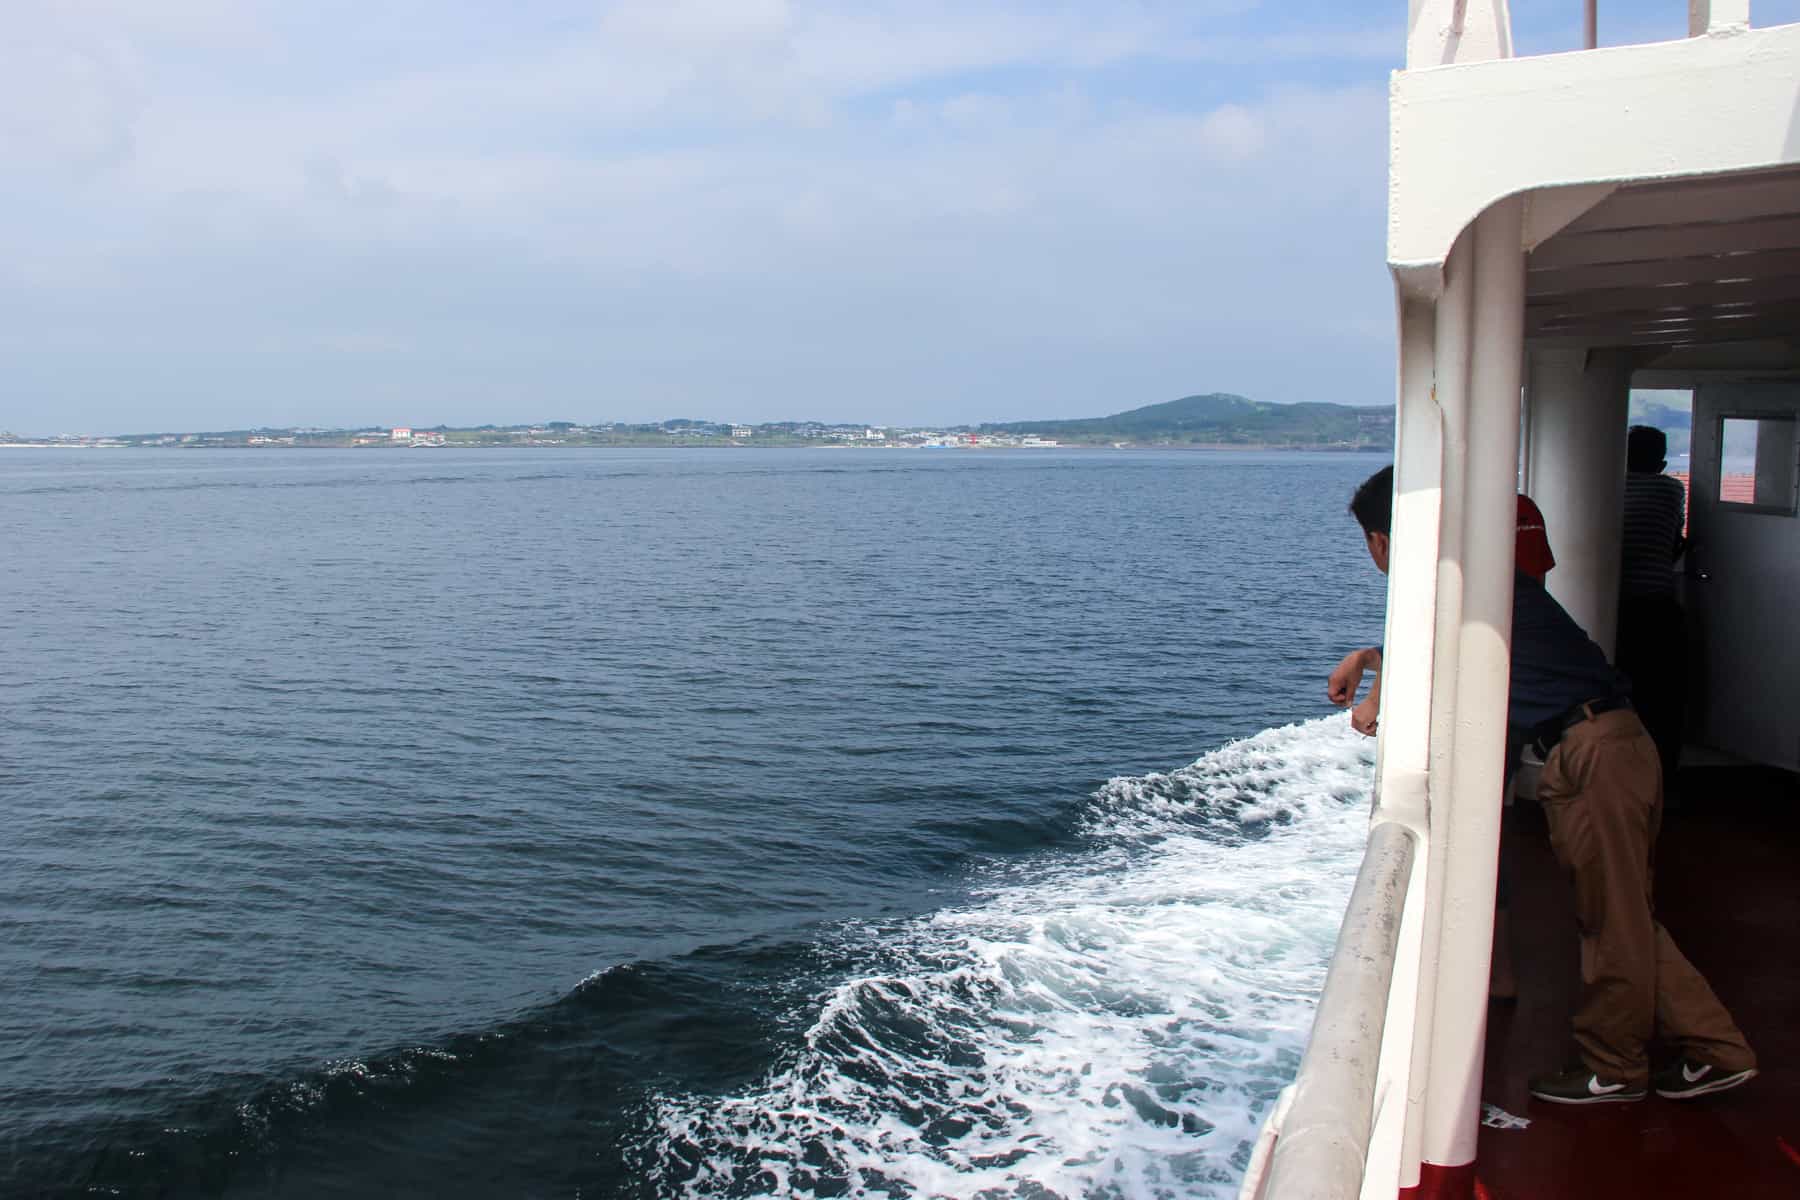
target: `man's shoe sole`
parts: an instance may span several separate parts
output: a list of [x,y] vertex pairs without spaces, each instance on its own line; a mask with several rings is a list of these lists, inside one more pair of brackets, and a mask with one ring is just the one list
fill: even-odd
[[1643,1101],[1648,1093],[1644,1090],[1628,1090],[1603,1095],[1559,1096],[1533,1091],[1529,1094],[1537,1099],[1547,1102],[1568,1105],[1586,1105]]
[[1678,1100],[1694,1098],[1731,1089],[1746,1083],[1758,1074],[1757,1068],[1750,1068],[1743,1071],[1704,1080],[1689,1088],[1666,1090],[1658,1088],[1656,1093],[1661,1097]]

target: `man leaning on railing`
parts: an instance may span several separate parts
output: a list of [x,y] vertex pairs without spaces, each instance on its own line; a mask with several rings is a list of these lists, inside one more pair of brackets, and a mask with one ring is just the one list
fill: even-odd
[[[1663,806],[1663,779],[1657,750],[1631,705],[1629,685],[1536,577],[1515,569],[1508,726],[1536,744],[1545,761],[1537,786],[1557,860],[1572,877],[1582,944],[1582,995],[1572,1024],[1579,1062],[1530,1080],[1533,1097],[1564,1105],[1642,1100],[1651,1086],[1664,1098],[1686,1099],[1734,1088],[1756,1076],[1756,1056],[1724,1007],[1653,915],[1651,864]],[[1386,575],[1390,553],[1393,469],[1388,466],[1365,481],[1350,503],[1376,568]],[[1329,685],[1334,701],[1346,703],[1360,680],[1359,664],[1380,664],[1379,648],[1353,652],[1333,671]],[[1651,1036],[1660,1036],[1675,1047],[1679,1057],[1652,1076],[1648,1051]],[[1361,732],[1374,733],[1376,713],[1352,721]]]

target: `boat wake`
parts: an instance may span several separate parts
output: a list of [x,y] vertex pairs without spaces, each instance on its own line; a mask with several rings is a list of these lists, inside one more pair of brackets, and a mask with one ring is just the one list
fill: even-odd
[[284,1188],[295,1194],[388,1194],[421,1177],[463,1181],[448,1194],[543,1193],[641,1197],[838,1196],[1027,1198],[1231,1196],[1262,1114],[1293,1072],[1365,837],[1373,748],[1340,717],[1268,731],[1224,747],[1175,772],[1111,781],[1090,797],[1062,851],[1014,855],[982,872],[960,901],[910,921],[845,923],[808,938],[703,948],[670,960],[623,963],[595,973],[565,995],[494,1025],[256,1080],[199,1078],[139,1114],[35,1125],[0,1165],[0,1191],[21,1194],[218,1194]]
[[1112,1197],[1229,1196],[1236,1188],[1262,1113],[1294,1071],[1364,840],[1374,747],[1337,717],[1273,730],[1225,747],[1176,772],[1111,781],[1092,797],[1079,849],[1001,869],[968,904],[897,925],[858,924],[840,932],[853,959],[875,965],[829,990],[804,1036],[755,1087],[730,1095],[658,1094],[633,1164],[638,1178],[661,1180],[660,1192],[694,1197],[851,1194],[916,1197]]

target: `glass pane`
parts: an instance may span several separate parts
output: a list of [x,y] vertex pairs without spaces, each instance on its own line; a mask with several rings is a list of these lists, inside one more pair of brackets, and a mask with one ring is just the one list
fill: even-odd
[[1796,423],[1792,417],[1727,417],[1722,420],[1718,499],[1721,503],[1751,505],[1794,513],[1796,489]]

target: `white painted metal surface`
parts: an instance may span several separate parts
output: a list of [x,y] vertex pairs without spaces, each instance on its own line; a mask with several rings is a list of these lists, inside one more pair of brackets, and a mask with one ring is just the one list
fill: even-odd
[[1508,0],[1410,0],[1406,63],[1409,70],[1455,63],[1510,57],[1513,51]]
[[1391,982],[1417,841],[1412,831],[1396,822],[1379,822],[1373,828],[1317,1009],[1309,1044],[1273,1150],[1267,1184],[1261,1194],[1271,1200],[1353,1200],[1361,1194],[1374,1115],[1377,1074]]
[[1800,25],[1762,29],[1734,29],[1680,41],[1401,71],[1391,81],[1389,262],[1407,289],[1431,296],[1441,285],[1441,268],[1456,237],[1495,200],[1537,188],[1586,183],[1664,179],[1761,168],[1793,161],[1795,154],[1796,61],[1800,61]]
[[1291,1084],[1281,1092],[1266,1118],[1252,1149],[1244,1176],[1240,1183],[1239,1200],[1259,1200],[1266,1195],[1266,1187],[1274,1149],[1292,1103],[1294,1088]]
[[[1528,281],[1527,335],[1537,347],[1628,346],[1666,348],[1703,343],[1786,337],[1800,318],[1800,171],[1785,168],[1701,179],[1618,186],[1545,238],[1532,242]],[[1531,196],[1529,212],[1539,217],[1538,195]]]
[[[1418,1184],[1441,1185],[1475,1158],[1510,648],[1513,522],[1523,408],[1526,487],[1544,510],[1558,564],[1551,589],[1605,647],[1614,637],[1626,395],[1635,369],[1648,365],[1672,380],[1759,365],[1800,373],[1800,69],[1800,26],[1751,31],[1746,0],[1712,0],[1696,6],[1694,39],[1514,60],[1505,0],[1409,0],[1407,65],[1391,84],[1389,262],[1396,281],[1399,340],[1396,476],[1374,820],[1379,830],[1404,826],[1421,839],[1397,933],[1373,1091],[1358,1083],[1348,1126],[1370,1128],[1359,1189],[1343,1190],[1350,1159],[1342,1128],[1312,1137],[1321,1165],[1308,1193],[1380,1200]],[[1335,1019],[1317,1029],[1295,1095],[1306,1094],[1316,1072],[1354,1059],[1359,1082],[1367,1078],[1367,1027]],[[1345,944],[1374,935],[1364,919],[1345,922]]]
[[1737,32],[1748,28],[1750,21],[1750,0],[1689,0],[1689,36],[1694,37],[1710,34]]
[[1546,582],[1551,593],[1599,646],[1611,655],[1616,634],[1630,360],[1622,351],[1556,347],[1530,350],[1525,395],[1530,435],[1526,438],[1524,488],[1544,513],[1547,536],[1558,563]]
[[[1473,1161],[1478,1121],[1501,801],[1510,641],[1524,285],[1521,204],[1514,198],[1481,215],[1474,226],[1469,266],[1473,279],[1466,337],[1470,348],[1462,388],[1466,445],[1454,472],[1447,452],[1444,476],[1445,527],[1453,511],[1460,526],[1454,559],[1440,559],[1438,642],[1440,656],[1447,637],[1457,642],[1454,676],[1433,690],[1434,737],[1451,742],[1447,772],[1433,771],[1431,830],[1434,865],[1442,864],[1426,895],[1440,911],[1436,968],[1420,985],[1434,993],[1420,1155],[1425,1163],[1452,1166]],[[1447,607],[1446,570],[1459,576],[1458,604]],[[1457,335],[1440,310],[1439,345]],[[1438,379],[1441,397],[1448,363],[1440,353]]]
[[1424,916],[1425,872],[1415,864],[1405,898],[1377,1074],[1375,1106],[1360,1200],[1393,1200],[1400,1185],[1404,1160],[1405,1132],[1409,1116],[1409,1088],[1413,1047],[1411,1035],[1420,983],[1421,930]]
[[[1800,384],[1712,383],[1696,389],[1690,511],[1691,550],[1686,593],[1699,642],[1699,671],[1689,690],[1700,705],[1701,739],[1706,743],[1748,760],[1800,771],[1800,637],[1794,636],[1794,602],[1800,595],[1800,516],[1792,515],[1792,485],[1787,483],[1789,512],[1761,511],[1739,504],[1720,504],[1720,428],[1727,417],[1784,417],[1788,420],[1766,425],[1758,448],[1765,473],[1800,474]],[[1727,463],[1728,470],[1742,473],[1753,463]]]

